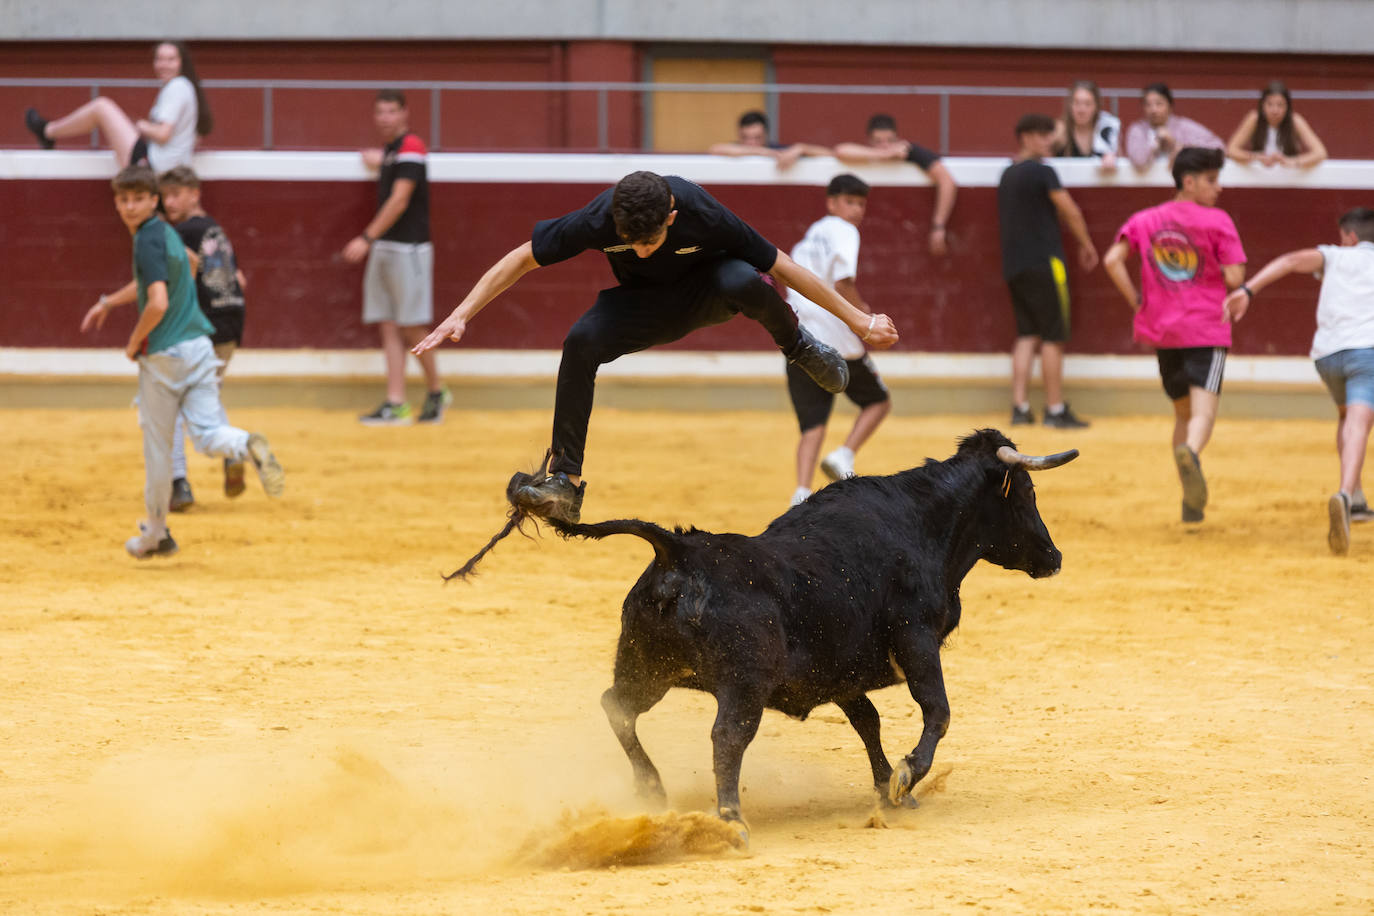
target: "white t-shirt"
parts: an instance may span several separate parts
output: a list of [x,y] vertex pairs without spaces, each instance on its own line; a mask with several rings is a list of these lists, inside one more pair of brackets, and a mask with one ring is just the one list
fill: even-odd
[[1374,242],[1361,241],[1352,247],[1325,245],[1316,247],[1323,257],[1322,281],[1317,308],[1317,329],[1313,341],[1311,356],[1316,359],[1347,349],[1374,348]]
[[194,87],[186,77],[179,75],[170,80],[161,88],[149,115],[149,120],[162,124],[170,124],[174,127],[166,145],[148,141],[148,158],[150,166],[159,174],[178,165],[190,165],[196,140],[196,128],[198,117],[198,104]]
[[[791,251],[791,258],[833,288],[838,281],[856,277],[860,239],[858,228],[840,217],[827,215],[810,226],[804,236]],[[840,318],[804,297],[798,291],[789,288],[788,301],[802,326],[817,339],[832,346],[847,360],[858,360],[866,353],[863,343]]]

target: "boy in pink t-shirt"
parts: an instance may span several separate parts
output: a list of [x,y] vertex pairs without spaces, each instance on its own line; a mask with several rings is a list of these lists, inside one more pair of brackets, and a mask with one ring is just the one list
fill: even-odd
[[[1221,191],[1218,176],[1225,157],[1221,150],[1186,147],[1177,154],[1171,169],[1178,192],[1174,200],[1133,214],[1123,226],[1103,262],[1110,277],[1134,311],[1134,338],[1155,347],[1164,389],[1175,405],[1175,425],[1173,435],[1174,456],[1183,487],[1182,518],[1184,522],[1202,522],[1208,493],[1198,457],[1208,441],[1215,422],[1227,350],[1231,344],[1231,327],[1222,304],[1229,290],[1243,286],[1246,256],[1230,216],[1214,206]],[[1137,293],[1125,263],[1132,249],[1142,257],[1142,293]]]

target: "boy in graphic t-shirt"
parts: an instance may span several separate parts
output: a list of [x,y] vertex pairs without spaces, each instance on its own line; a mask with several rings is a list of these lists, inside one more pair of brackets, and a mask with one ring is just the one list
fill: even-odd
[[[868,356],[864,342],[837,317],[795,290],[787,290],[787,301],[797,315],[799,324],[817,339],[833,347],[845,359],[849,369],[849,382],[844,392],[860,411],[846,441],[821,461],[821,470],[833,481],[854,475],[854,455],[890,412],[890,395]],[[866,210],[869,186],[856,176],[846,173],[831,179],[826,191],[827,215],[811,225],[790,253],[792,258],[865,313],[872,313],[855,286],[860,238],[858,229]],[[796,459],[797,487],[790,502],[795,506],[811,495],[811,484],[835,395],[825,390],[792,362],[786,368],[789,393],[801,430]]]
[[[1183,491],[1182,521],[1202,522],[1208,494],[1199,459],[1215,424],[1226,355],[1233,339],[1223,304],[1229,290],[1243,286],[1246,256],[1231,216],[1215,206],[1221,190],[1219,172],[1225,159],[1222,150],[1186,147],[1175,156],[1172,171],[1178,193],[1172,201],[1133,214],[1119,231],[1103,262],[1109,276],[1135,313],[1133,327],[1135,340],[1155,346],[1163,388],[1174,404],[1175,420],[1172,442]],[[1141,292],[1137,293],[1125,263],[1132,250],[1141,255]]]

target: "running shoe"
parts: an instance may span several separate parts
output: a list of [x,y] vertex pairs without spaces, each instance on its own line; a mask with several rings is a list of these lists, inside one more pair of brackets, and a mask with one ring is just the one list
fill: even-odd
[[384,402],[372,412],[359,417],[360,422],[366,425],[378,426],[387,425],[410,425],[413,421],[412,411],[408,403],[400,403]]

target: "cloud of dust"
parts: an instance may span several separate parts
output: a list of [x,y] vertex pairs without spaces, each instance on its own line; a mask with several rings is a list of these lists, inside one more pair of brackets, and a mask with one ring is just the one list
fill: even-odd
[[111,761],[85,785],[66,790],[54,809],[14,819],[0,829],[0,870],[14,874],[79,875],[85,890],[198,897],[249,898],[326,890],[397,888],[513,869],[546,868],[594,868],[731,854],[743,844],[737,831],[712,816],[698,813],[644,815],[632,796],[628,766],[598,767],[570,774],[566,753],[558,767],[550,756],[557,743],[542,755],[480,752],[396,760],[397,749],[365,750],[356,742],[343,748],[276,747],[268,757],[250,758],[241,753],[148,754]]

